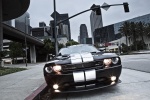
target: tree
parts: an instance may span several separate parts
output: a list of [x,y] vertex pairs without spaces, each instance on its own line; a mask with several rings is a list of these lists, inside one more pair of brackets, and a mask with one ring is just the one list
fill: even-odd
[[9,50],[10,50],[9,54],[12,59],[13,59],[14,63],[17,63],[17,57],[22,57],[24,54],[23,48],[21,43],[17,42],[11,42],[9,46]]
[[146,34],[145,25],[146,27],[145,23],[142,23],[141,21],[137,23],[137,31],[138,35],[141,37],[143,44],[144,42],[144,35]]
[[121,27],[120,26],[119,33],[123,34],[121,35],[126,37],[126,44],[128,47],[128,36],[130,36],[129,31],[130,23],[126,21],[126,23],[125,21]]
[[130,32],[133,43],[135,46],[135,50],[137,50],[137,45],[136,41],[138,37],[138,35],[137,33],[136,35],[137,31],[136,23],[132,22],[130,24]]
[[59,50],[64,47],[66,47],[62,44],[58,44],[58,48]]
[[44,42],[44,51],[46,55],[46,61],[48,61],[48,55],[50,54],[54,54],[55,52],[54,44],[52,43],[50,39],[45,39]]
[[79,43],[75,41],[73,39],[69,41],[66,43],[66,46],[76,45],[79,44]]
[[146,36],[150,37],[150,23],[149,23],[147,24],[146,25],[145,29],[146,31]]

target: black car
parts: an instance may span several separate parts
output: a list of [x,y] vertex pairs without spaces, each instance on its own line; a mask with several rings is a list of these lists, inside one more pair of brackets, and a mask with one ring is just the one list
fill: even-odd
[[44,76],[47,84],[50,89],[53,93],[61,93],[74,92],[85,91],[102,88],[110,86],[115,85],[119,82],[120,82],[119,77],[121,73],[122,68],[121,61],[120,57],[117,54],[113,53],[108,53],[100,52],[98,49],[91,45],[83,44],[79,44],[81,45],[76,45],[70,46],[66,48],[62,48],[59,52],[59,55],[54,58],[54,59],[46,63],[43,70],[44,70]]

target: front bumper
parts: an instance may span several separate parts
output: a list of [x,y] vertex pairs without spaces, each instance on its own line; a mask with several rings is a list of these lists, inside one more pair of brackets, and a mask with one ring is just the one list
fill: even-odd
[[[95,70],[96,78],[93,80],[85,80],[81,82],[75,82],[73,73],[67,74],[56,75],[52,74],[45,74],[45,79],[49,88],[51,88],[52,92],[59,93],[61,93],[76,92],[87,91],[101,88],[108,87],[114,85],[115,85],[119,82],[122,82],[119,79],[120,73],[121,75],[122,66],[120,65],[112,67],[111,67],[107,69],[101,69]],[[115,76],[118,78],[115,81],[111,81],[110,78],[111,76]],[[54,90],[53,87],[54,84],[58,84],[59,86],[58,90]],[[84,72],[87,70],[82,71]]]

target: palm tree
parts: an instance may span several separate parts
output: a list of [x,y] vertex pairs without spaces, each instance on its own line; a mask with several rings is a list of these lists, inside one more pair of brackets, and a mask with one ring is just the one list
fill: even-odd
[[137,26],[137,24],[133,22],[130,22],[130,32],[133,43],[134,46],[135,44],[135,50],[137,50],[137,45],[136,41],[138,37],[137,33],[136,35],[137,29],[136,24]]
[[128,47],[128,36],[130,36],[129,32],[129,28],[130,26],[129,22],[125,21],[127,22],[124,22],[118,31],[119,31],[119,33],[123,34],[121,35],[126,37],[126,44]]
[[150,23],[146,24],[146,28],[145,26],[146,30],[146,36],[150,37]]
[[141,37],[143,44],[144,42],[144,37],[143,37],[145,33],[145,23],[142,23],[141,21],[137,23],[137,31],[138,35]]

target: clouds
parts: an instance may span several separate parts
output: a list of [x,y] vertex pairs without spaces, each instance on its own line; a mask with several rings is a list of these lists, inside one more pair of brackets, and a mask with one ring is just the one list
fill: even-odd
[[[150,5],[150,0],[125,0],[127,1],[119,0],[79,0],[56,0],[56,9],[60,14],[63,13],[68,13],[70,17],[71,16],[77,13],[90,8],[93,5],[91,4],[101,5],[105,2],[109,4],[120,4],[124,2],[128,2],[129,4],[130,12],[125,14],[123,6],[122,7],[120,6],[111,7],[106,11],[102,9],[102,14],[103,22],[104,26],[108,25],[122,21],[150,13],[150,8],[149,3]],[[50,16],[53,12],[54,11],[53,6],[53,0],[30,0],[30,6],[28,10],[28,11],[30,14],[31,26],[34,27],[38,27],[39,23],[39,22],[43,21],[48,25],[49,25],[49,21],[53,19]],[[71,19],[70,18],[71,32],[71,38],[75,39],[77,41],[79,33],[79,28],[81,24],[86,24],[88,30],[89,36],[91,36],[90,17],[90,11],[85,13]]]

